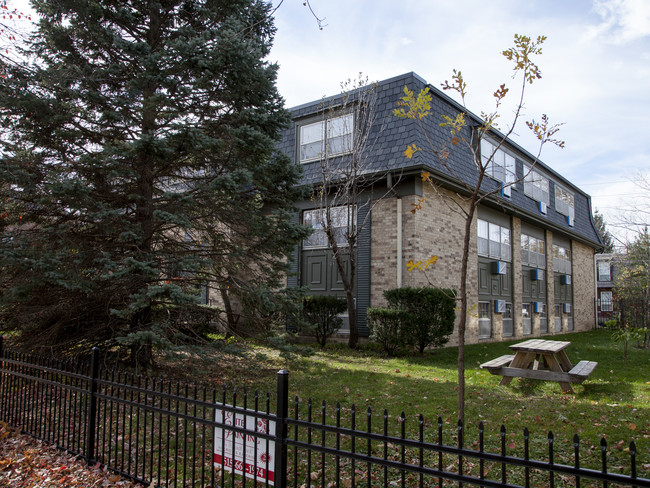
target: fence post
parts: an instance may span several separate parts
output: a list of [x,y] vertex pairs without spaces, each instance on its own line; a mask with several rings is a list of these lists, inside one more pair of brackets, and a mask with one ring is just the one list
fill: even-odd
[[97,392],[97,383],[99,359],[99,347],[93,347],[92,351],[90,377],[89,392],[89,400],[87,424],[86,453],[86,457],[89,464],[93,462],[95,454],[94,450],[95,444],[95,436],[96,424],[95,426],[97,407],[97,400],[96,396]]
[[286,488],[287,484],[287,461],[287,425],[286,421],[288,414],[288,394],[289,372],[286,370],[280,370],[277,374],[277,390],[276,421],[275,444],[275,461],[274,465],[275,479],[275,487],[280,488]]
[[2,361],[3,355],[3,344],[4,338],[1,334],[0,337],[0,387],[2,383],[2,375],[1,373],[4,365]]

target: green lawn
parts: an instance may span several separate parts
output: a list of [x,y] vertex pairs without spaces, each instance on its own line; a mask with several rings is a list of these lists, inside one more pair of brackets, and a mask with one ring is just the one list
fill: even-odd
[[[523,455],[523,428],[528,427],[531,437],[531,456],[547,459],[547,432],[553,431],[558,462],[572,463],[573,437],[577,432],[581,440],[583,465],[599,470],[601,436],[608,441],[609,468],[629,471],[628,443],[633,440],[637,445],[639,476],[650,477],[650,350],[630,347],[627,360],[623,360],[622,344],[613,342],[609,330],[595,330],[590,332],[553,336],[552,339],[572,341],[566,353],[574,364],[580,360],[593,360],[599,363],[592,375],[581,385],[574,385],[575,394],[563,394],[556,382],[514,379],[510,386],[498,386],[500,378],[480,369],[480,363],[509,352],[508,342],[473,345],[466,347],[466,446],[473,445],[477,439],[479,421],[485,423],[486,445],[496,450],[500,444],[499,432],[502,424],[507,428],[507,448],[517,455]],[[290,371],[290,395],[305,401],[310,398],[319,409],[322,401],[332,408],[339,402],[346,412],[354,403],[362,422],[369,406],[377,416],[372,425],[380,425],[385,408],[394,422],[394,435],[398,434],[396,418],[404,411],[409,429],[416,427],[415,416],[422,413],[433,437],[439,415],[445,424],[445,436],[451,443],[457,418],[457,388],[456,347],[388,359],[368,346],[355,352],[342,345],[328,345],[324,350],[317,349],[313,355],[282,358],[274,349],[255,345],[246,358],[240,358],[218,368],[219,381],[265,391],[275,391],[275,370],[282,368]]]

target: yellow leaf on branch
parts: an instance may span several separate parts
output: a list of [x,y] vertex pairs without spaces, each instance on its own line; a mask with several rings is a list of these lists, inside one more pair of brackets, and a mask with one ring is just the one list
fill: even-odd
[[426,261],[424,269],[425,271],[429,266],[434,265],[435,265],[438,259],[438,256],[432,256]]
[[418,269],[422,270],[422,262],[420,261],[414,262],[413,260],[409,260],[406,265],[408,271],[413,271],[414,269]]

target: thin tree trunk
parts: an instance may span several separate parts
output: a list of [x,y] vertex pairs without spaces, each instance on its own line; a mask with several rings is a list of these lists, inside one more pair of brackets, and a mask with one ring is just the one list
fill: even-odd
[[349,319],[349,331],[348,346],[352,349],[356,349],[358,346],[359,335],[357,322],[355,301],[354,298],[353,290],[346,290],[346,296]]
[[467,311],[468,307],[467,286],[469,251],[471,231],[473,223],[473,217],[476,207],[476,201],[478,197],[478,192],[475,192],[471,199],[465,223],[465,230],[461,263],[460,293],[460,317],[458,331],[458,356],[457,360],[458,376],[458,393],[457,397],[458,409],[458,418],[464,425],[465,417],[465,335],[468,316]]
[[[352,349],[358,348],[359,334],[357,320],[357,312],[354,293],[356,276],[356,257],[354,247],[353,245],[356,245],[356,239],[354,242],[350,242],[349,251],[349,258],[350,267],[349,280],[344,280],[344,284],[346,288],[346,296],[348,308],[349,326],[349,333],[348,346]],[[339,263],[339,270],[343,269],[342,263]]]
[[226,326],[226,338],[234,335],[237,325],[237,321],[233,312],[231,301],[226,287],[220,287],[219,289],[223,301],[227,319]]
[[[358,348],[359,335],[357,321],[354,291],[356,276],[356,260],[355,251],[356,239],[352,239],[348,240],[347,254],[340,249],[332,232],[331,222],[328,222],[326,233],[343,286],[346,296],[349,324],[349,331],[348,346],[352,349]],[[346,273],[344,256],[348,255],[349,267],[349,273]]]

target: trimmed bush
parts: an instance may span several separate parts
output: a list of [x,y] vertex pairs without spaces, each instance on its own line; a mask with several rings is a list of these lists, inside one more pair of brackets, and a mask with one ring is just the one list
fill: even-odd
[[400,309],[407,311],[407,318],[401,329],[405,342],[413,346],[421,353],[428,347],[441,347],[449,341],[449,337],[453,331],[455,318],[456,294],[455,290],[425,287],[419,288],[405,287],[385,291],[384,295],[391,308]]
[[333,334],[336,329],[340,328],[342,321],[339,315],[347,310],[347,303],[345,299],[335,296],[317,295],[315,296],[308,296],[303,299],[302,319],[301,330],[306,333],[315,337],[319,344],[324,347],[329,337]]
[[367,313],[368,325],[370,329],[370,339],[379,344],[388,355],[394,355],[399,349],[405,345],[402,329],[403,324],[407,321],[408,314],[405,310],[390,308],[368,308]]
[[251,287],[245,290],[241,297],[242,303],[242,317],[244,321],[243,328],[251,335],[259,335],[270,337],[277,333],[283,334],[288,328],[295,333],[297,329],[295,323],[302,310],[302,301],[306,294],[306,290],[302,288],[287,288],[280,290],[271,290],[263,285],[258,287]]

